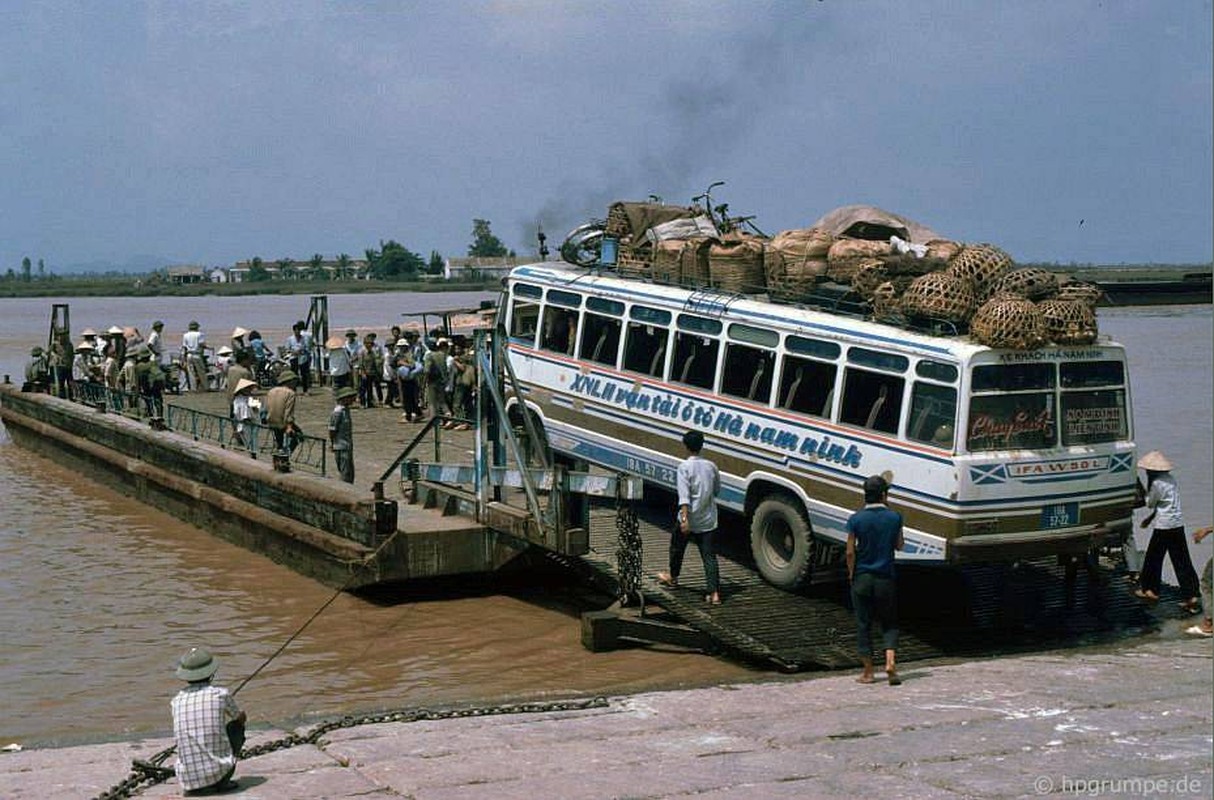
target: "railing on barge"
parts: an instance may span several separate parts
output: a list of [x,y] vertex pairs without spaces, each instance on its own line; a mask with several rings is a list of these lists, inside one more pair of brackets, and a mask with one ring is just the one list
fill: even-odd
[[[226,449],[244,451],[255,459],[261,456],[271,457],[276,453],[275,439],[271,428],[255,421],[245,421],[240,432],[230,417],[164,403],[162,398],[111,389],[100,383],[77,383],[74,399],[84,405],[138,419],[162,418],[166,428],[199,441],[213,442]],[[328,440],[298,433],[292,440],[289,457],[291,468],[323,476],[327,474]]]

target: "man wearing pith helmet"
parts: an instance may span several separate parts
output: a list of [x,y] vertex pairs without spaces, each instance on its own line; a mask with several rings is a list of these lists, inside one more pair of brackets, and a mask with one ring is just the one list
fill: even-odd
[[235,771],[237,756],[244,740],[245,713],[240,710],[228,689],[211,684],[218,663],[205,648],[193,647],[180,658],[176,672],[177,677],[188,682],[187,686],[178,692],[171,702],[177,758],[176,777],[187,794],[235,788],[236,784],[231,778]]

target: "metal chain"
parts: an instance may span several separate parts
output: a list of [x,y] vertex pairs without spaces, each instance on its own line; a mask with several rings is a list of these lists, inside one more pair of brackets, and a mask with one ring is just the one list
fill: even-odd
[[[591,698],[509,704],[491,706],[437,710],[423,708],[356,716],[348,716],[320,723],[305,734],[292,733],[282,738],[242,749],[238,759],[246,760],[272,752],[306,744],[314,745],[325,735],[335,730],[370,724],[403,723],[516,714],[529,714],[576,711],[608,707],[608,700],[602,696]],[[173,775],[173,770],[159,766],[175,749],[170,747],[145,760],[134,761],[129,777],[96,796],[94,800],[113,800],[130,797],[146,788],[163,782]]]
[[638,516],[632,501],[624,499],[617,490],[616,514],[617,544],[616,556],[621,605],[630,605],[633,600],[643,609],[645,605],[641,587],[643,555],[643,541],[640,534]]

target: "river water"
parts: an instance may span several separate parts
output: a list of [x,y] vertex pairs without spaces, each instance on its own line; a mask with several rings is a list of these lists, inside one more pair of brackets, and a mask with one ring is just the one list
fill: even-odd
[[[179,685],[171,673],[177,656],[194,643],[209,646],[221,658],[220,680],[232,686],[256,669],[332,595],[329,589],[19,448],[0,431],[0,743],[57,744],[165,732],[170,725],[168,700]],[[364,710],[563,695],[575,692],[614,694],[661,687],[705,685],[751,677],[756,673],[721,659],[646,648],[593,655],[582,648],[575,604],[552,587],[511,582],[378,602],[343,594],[239,695],[252,720],[277,722]],[[1128,346],[1139,450],[1163,449],[1175,463],[1190,527],[1213,522],[1211,478],[1214,316],[1210,306],[1102,309],[1101,329]],[[306,296],[226,298],[0,299],[0,373],[19,381],[30,346],[45,343],[52,302],[69,302],[73,329],[134,325],[147,332],[153,319],[164,319],[168,344],[174,348],[191,318],[217,344],[237,325],[259,329],[273,345],[282,342],[293,321],[307,315]],[[407,312],[474,305],[488,293],[330,295],[331,329],[386,330]],[[1210,554],[1211,540],[1192,549],[1199,568]]]

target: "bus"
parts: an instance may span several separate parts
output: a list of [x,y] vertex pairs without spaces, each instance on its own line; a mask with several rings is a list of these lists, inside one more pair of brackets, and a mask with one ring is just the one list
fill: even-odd
[[704,453],[721,468],[720,506],[745,516],[756,568],[771,584],[791,590],[806,583],[815,569],[838,563],[849,515],[863,504],[862,479],[882,473],[890,483],[889,503],[905,518],[903,561],[948,564],[1084,554],[1097,546],[1120,543],[1131,530],[1136,474],[1125,349],[1104,337],[1087,346],[1049,346],[1034,350],[991,349],[961,335],[936,335],[816,308],[701,288],[684,288],[547,262],[517,267],[504,280],[501,313],[517,389],[510,399],[512,420],[528,413],[555,456],[641,476],[655,485],[674,489],[683,433],[694,428],[705,435]]

